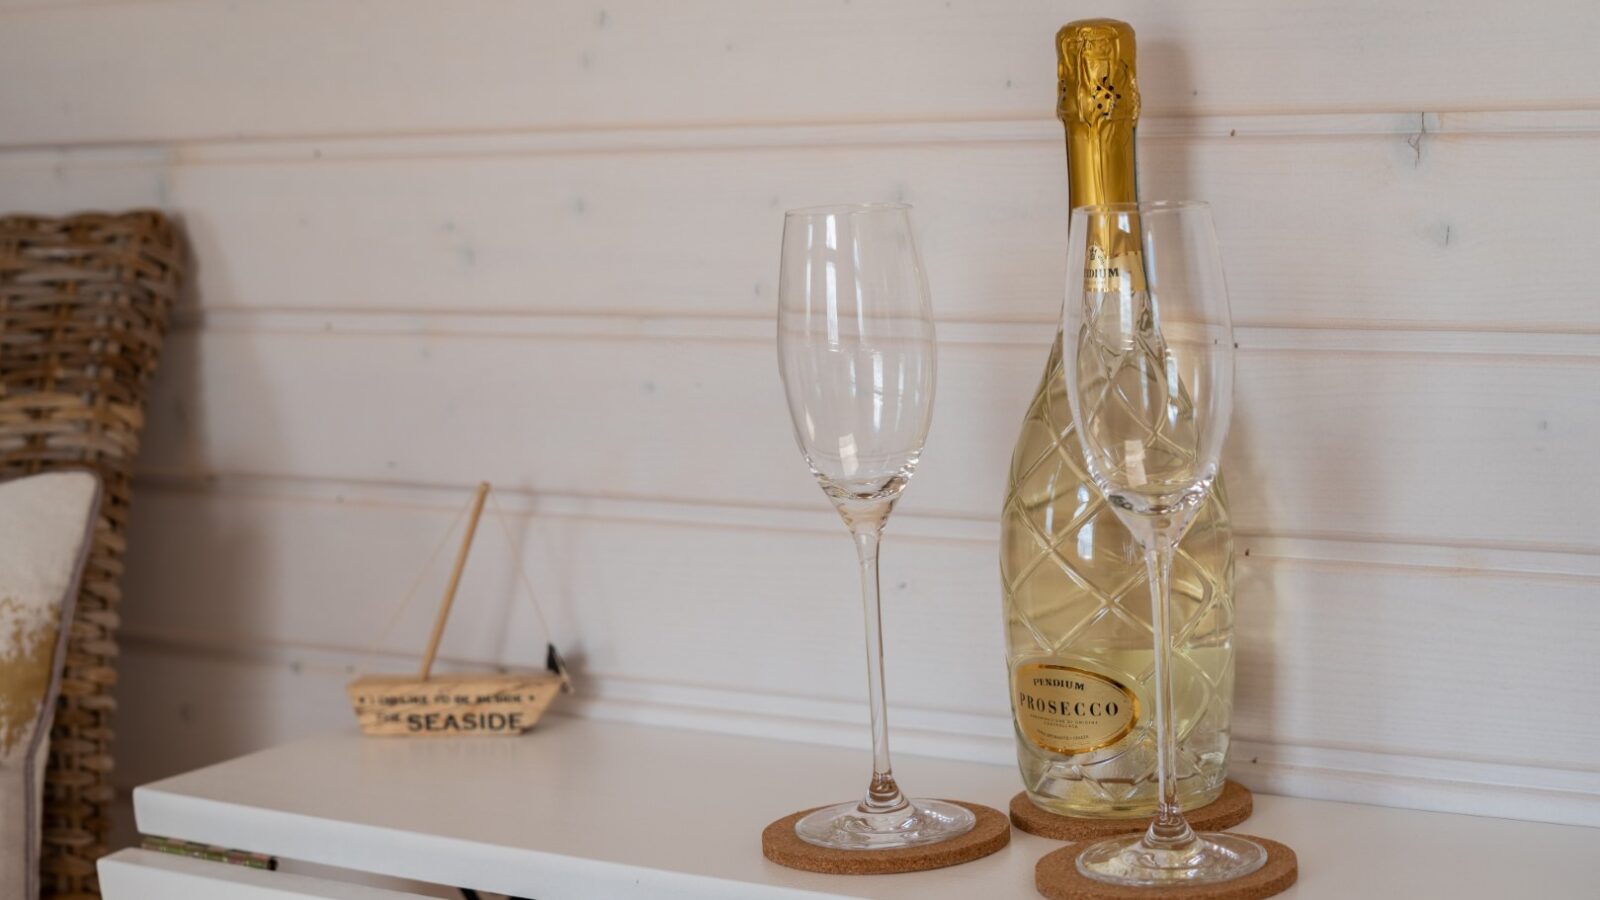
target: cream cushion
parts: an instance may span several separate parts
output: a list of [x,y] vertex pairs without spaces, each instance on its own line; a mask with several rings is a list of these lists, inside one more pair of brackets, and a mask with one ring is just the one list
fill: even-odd
[[50,727],[74,601],[98,506],[99,480],[92,473],[69,471],[35,475],[0,484],[0,897],[31,900],[37,896],[42,793]]

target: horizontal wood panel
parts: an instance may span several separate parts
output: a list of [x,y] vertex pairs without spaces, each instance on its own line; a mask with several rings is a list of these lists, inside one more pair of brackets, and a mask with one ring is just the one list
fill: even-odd
[[[1600,636],[1595,578],[1424,569],[1241,556],[1238,561],[1239,685],[1236,731],[1246,741],[1594,771],[1600,720],[1570,713],[1592,703],[1600,686],[1600,662],[1588,650]],[[842,526],[836,534],[517,514],[530,571],[557,637],[581,671],[617,703],[701,704],[770,717],[852,721],[863,715],[859,604],[853,562]],[[343,502],[211,492],[144,490],[139,499],[129,574],[128,629],[173,645],[318,658],[332,653],[371,672],[416,660],[427,629],[426,615],[401,621],[377,657],[362,658],[376,623],[389,620],[397,599],[380,588],[409,581],[454,510],[374,501],[371,490]],[[995,543],[890,535],[883,574],[891,694],[910,726],[999,741],[1007,739]],[[544,631],[528,603],[507,586],[514,567],[492,525],[485,530],[445,642],[452,660],[540,664]],[[291,696],[320,672],[343,679],[349,672],[308,663],[273,675]],[[349,714],[340,697],[305,697],[308,708],[333,707],[340,725]]]
[[1546,578],[1526,575],[1400,571],[1355,566],[1238,559],[1238,702],[1234,726],[1240,738],[1453,759],[1600,770],[1592,750],[1600,725],[1569,713],[1593,702],[1600,688],[1600,662],[1587,649],[1600,635],[1594,579]]
[[[336,730],[353,731],[348,709],[327,700],[342,699],[346,665],[338,654],[293,650],[264,654],[199,652],[172,645],[155,645],[136,638],[129,641],[123,663],[122,716],[150,726],[124,732],[119,748],[118,781],[131,787],[278,743]],[[1600,784],[1593,772],[1268,742],[1237,738],[1230,775],[1258,791],[1373,804],[1590,825],[1600,824]],[[560,698],[556,714],[854,747],[865,753],[865,723],[810,715],[788,697],[673,690],[641,691],[588,680],[580,696]],[[924,714],[895,703],[891,721],[897,758],[915,768],[908,754],[1012,765],[1011,736],[966,737],[946,731],[927,731],[914,725]],[[263,720],[276,729],[271,737],[259,736]]]
[[[1059,138],[933,144],[907,143],[493,155],[494,142],[479,142],[470,157],[192,160],[35,154],[0,162],[0,202],[12,209],[63,212],[83,207],[160,205],[181,215],[196,260],[197,296],[208,307],[765,316],[772,311],[783,208],[855,198],[898,198],[913,201],[938,312],[947,319],[1041,322],[1058,313],[1066,216],[1065,177]],[[1148,196],[1209,198],[1215,205],[1237,319],[1244,324],[1600,331],[1600,305],[1588,301],[1600,274],[1600,256],[1573,253],[1564,235],[1582,235],[1600,216],[1600,192],[1573,189],[1572,175],[1600,164],[1600,130],[1568,135],[1375,134],[1292,137],[1160,136],[1142,141],[1141,184]],[[882,130],[863,129],[862,139],[875,142]]]
[[[516,582],[515,559],[497,522],[485,521],[440,651],[446,658],[541,666],[547,634],[572,649],[575,664],[591,674],[791,695],[817,701],[856,698],[865,673],[857,640],[838,640],[860,630],[859,589],[852,551],[842,525],[837,533],[682,527],[622,521],[518,516],[512,523],[550,630]],[[129,570],[129,630],[182,639],[332,647],[366,653],[400,606],[404,594],[456,512],[355,500],[330,503],[149,491],[141,494],[137,526],[144,537]],[[925,546],[913,556],[910,547],[885,555],[883,576],[892,655],[918,648],[949,662],[947,670],[921,673],[902,698],[912,705],[991,714],[1006,703],[1003,681],[972,678],[1003,657],[992,553],[953,557]],[[402,657],[419,660],[450,559],[438,559],[414,602],[377,647],[369,672]],[[197,605],[196,596],[226,598]]]
[[[1050,116],[1054,98],[1053,32],[1077,11],[1039,0],[994,7],[982,3],[867,0],[841,4],[758,4],[713,0],[665,5],[642,0],[541,3],[469,0],[444,7],[420,0],[374,4],[299,0],[247,4],[179,0],[155,3],[76,4],[11,12],[0,32],[0,83],[29,85],[0,95],[0,114],[10,143],[584,126],[650,123]],[[1492,109],[1600,104],[1600,71],[1589,63],[1600,36],[1600,12],[1580,0],[1547,4],[1538,11],[1482,0],[1459,4],[1258,0],[1218,7],[1117,0],[1092,11],[1131,20],[1140,33],[1140,74],[1147,110],[1157,113]]]
[[[483,478],[536,491],[817,508],[823,503],[793,444],[770,345],[737,341],[533,339],[199,332],[171,340],[152,406],[143,463],[147,471],[200,475],[212,472],[461,484]],[[1597,360],[1514,356],[1257,350],[1241,341],[1235,424],[1226,460],[1238,527],[1262,533],[1596,549],[1600,534],[1584,510],[1600,506],[1600,484],[1572,476],[1590,467],[1588,448],[1600,443],[1600,412],[1576,387],[1597,376]],[[927,452],[905,509],[994,520],[998,515],[1014,436],[1042,365],[1043,347],[946,345],[941,355],[941,385]]]
[[355,730],[355,719],[343,689],[349,677],[341,666],[305,666],[300,654],[272,662],[217,653],[185,653],[141,646],[138,639],[124,635],[118,675],[118,735],[116,781],[124,790],[298,738],[338,729]]
[[[133,552],[127,574],[129,590],[141,598],[125,611],[132,629],[191,639],[259,640],[264,648],[284,643],[331,646],[370,655],[370,666],[394,665],[388,657],[398,654],[419,664],[462,533],[466,507],[398,507],[368,499],[335,497],[316,501],[155,489],[139,491]],[[531,604],[516,573],[514,548],[526,543],[532,551],[545,547],[544,532],[529,536],[526,516],[504,519],[492,513],[480,529],[440,651],[441,659],[498,660],[506,646],[520,647],[527,660],[551,637],[543,629],[507,635],[504,628],[511,604]],[[558,619],[563,634],[573,629]],[[528,560],[542,565],[543,555]]]

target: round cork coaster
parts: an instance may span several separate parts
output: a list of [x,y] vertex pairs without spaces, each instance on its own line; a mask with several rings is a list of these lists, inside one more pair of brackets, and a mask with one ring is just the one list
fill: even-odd
[[1280,843],[1255,836],[1241,835],[1262,845],[1268,851],[1268,858],[1262,868],[1251,874],[1228,882],[1160,888],[1111,885],[1085,877],[1076,870],[1076,858],[1081,850],[1077,847],[1062,848],[1044,856],[1036,866],[1036,886],[1040,894],[1051,900],[1150,900],[1154,898],[1180,898],[1184,900],[1259,900],[1279,894],[1294,884],[1298,874],[1297,856],[1292,849]]
[[[1012,824],[1022,831],[1048,838],[1072,842],[1097,839],[1144,830],[1149,825],[1150,816],[1117,819],[1062,816],[1043,809],[1033,803],[1024,792],[1019,792],[1010,802],[1010,819]],[[1221,831],[1239,824],[1249,817],[1253,809],[1253,794],[1240,783],[1229,780],[1217,800],[1191,811],[1185,810],[1183,814],[1195,831]]]
[[794,828],[797,821],[814,810],[803,810],[780,819],[767,826],[762,833],[763,854],[774,862],[791,868],[827,874],[856,875],[891,874],[935,869],[969,862],[994,853],[1006,846],[1011,835],[1006,817],[997,810],[985,806],[957,801],[947,801],[963,807],[976,814],[976,823],[971,831],[945,841],[919,846],[881,850],[839,850],[820,847],[805,842],[796,835]]

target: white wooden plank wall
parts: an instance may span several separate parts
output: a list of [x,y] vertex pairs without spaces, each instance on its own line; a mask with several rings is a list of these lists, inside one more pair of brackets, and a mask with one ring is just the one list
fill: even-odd
[[1600,403],[1600,252],[1600,8],[1584,0],[1527,4],[1244,0],[1227,6],[1176,2],[657,2],[0,0],[0,209],[45,212],[155,205],[181,216],[198,262],[196,297],[171,340],[150,418],[128,576],[120,779],[128,785],[350,721],[340,687],[352,667],[408,666],[423,640],[442,565],[379,641],[399,599],[478,478],[502,484],[513,535],[486,523],[444,651],[454,663],[536,661],[545,636],[517,590],[510,545],[519,547],[585,688],[566,708],[579,714],[865,745],[858,602],[849,545],[793,449],[773,363],[770,317],[782,209],[816,202],[893,197],[914,202],[941,317],[942,384],[925,466],[893,522],[884,562],[896,749],[1004,762],[1009,758],[995,538],[1007,459],[1059,306],[1066,201],[1050,36],[1064,19],[1097,14],[1129,18],[1141,33],[1141,181],[1147,196],[1199,196],[1215,203],[1241,330],[1239,422],[1227,459],[1241,543],[1237,775],[1266,791],[1600,825],[1600,570]]

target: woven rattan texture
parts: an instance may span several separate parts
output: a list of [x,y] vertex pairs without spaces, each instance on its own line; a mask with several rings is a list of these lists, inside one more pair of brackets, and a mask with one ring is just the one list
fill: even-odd
[[118,608],[130,499],[130,469],[144,419],[146,390],[156,367],[182,270],[180,241],[171,223],[157,212],[142,211],[119,215],[86,214],[63,218],[0,216],[0,479],[62,468],[91,468],[103,478],[104,498],[75,611],[52,733],[45,794],[42,883],[46,897],[97,897],[95,862],[106,850],[111,785],[113,689],[116,679]]

